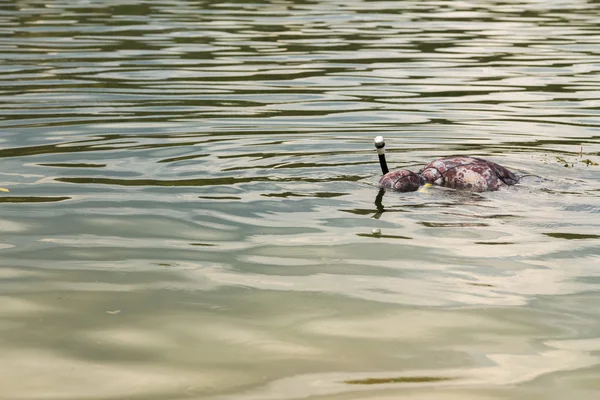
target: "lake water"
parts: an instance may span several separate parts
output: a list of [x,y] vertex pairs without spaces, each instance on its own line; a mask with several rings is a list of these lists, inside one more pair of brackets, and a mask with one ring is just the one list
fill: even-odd
[[[600,103],[600,2],[579,0],[433,1],[186,1],[14,0],[0,2],[0,188],[0,399],[225,400],[335,399],[596,399],[600,397],[600,168]],[[380,172],[372,140],[377,135],[386,136],[389,167],[417,169],[434,158],[462,153],[486,157],[527,176],[520,185],[496,192],[474,194],[433,187],[421,192],[380,194],[376,186]]]

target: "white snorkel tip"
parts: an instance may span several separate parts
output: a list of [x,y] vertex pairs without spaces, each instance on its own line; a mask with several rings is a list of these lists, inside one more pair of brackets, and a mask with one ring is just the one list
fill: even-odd
[[383,137],[381,136],[376,136],[374,140],[374,144],[378,154],[384,154],[385,152],[385,148],[384,150],[385,144],[385,142]]

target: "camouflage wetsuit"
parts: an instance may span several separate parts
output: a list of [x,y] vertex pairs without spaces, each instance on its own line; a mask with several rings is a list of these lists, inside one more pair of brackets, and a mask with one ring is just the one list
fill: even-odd
[[518,183],[519,177],[505,168],[493,162],[479,158],[463,156],[458,156],[434,160],[417,173],[406,170],[393,171],[384,175],[379,182],[379,187],[405,192],[417,190],[422,185],[428,183],[435,185],[478,192],[497,190],[501,187]]

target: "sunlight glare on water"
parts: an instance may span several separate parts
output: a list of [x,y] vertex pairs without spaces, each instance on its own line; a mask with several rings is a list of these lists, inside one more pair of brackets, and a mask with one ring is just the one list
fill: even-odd
[[[0,234],[0,399],[204,399],[223,400],[338,399],[597,399],[600,392],[600,99],[598,46],[600,34],[598,1],[285,1],[61,1],[13,0],[0,3],[0,158]],[[389,167],[417,170],[437,157],[467,154],[489,158],[525,176],[521,184],[495,192],[467,193],[433,186],[414,193],[378,193],[379,170],[372,140],[377,134],[386,137]]]

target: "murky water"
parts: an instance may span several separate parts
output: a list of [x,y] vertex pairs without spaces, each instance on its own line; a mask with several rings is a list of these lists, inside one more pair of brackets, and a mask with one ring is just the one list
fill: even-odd
[[[596,1],[231,1],[12,1],[0,2],[0,154],[2,158],[0,203],[0,398],[5,399],[416,399],[597,399],[600,392],[600,168],[600,102],[600,4]],[[520,186],[492,193],[472,194],[437,188],[415,193],[378,195],[376,183],[380,173],[372,143],[375,134],[387,137],[390,167],[418,168],[436,157],[458,154],[482,155],[528,176]]]

